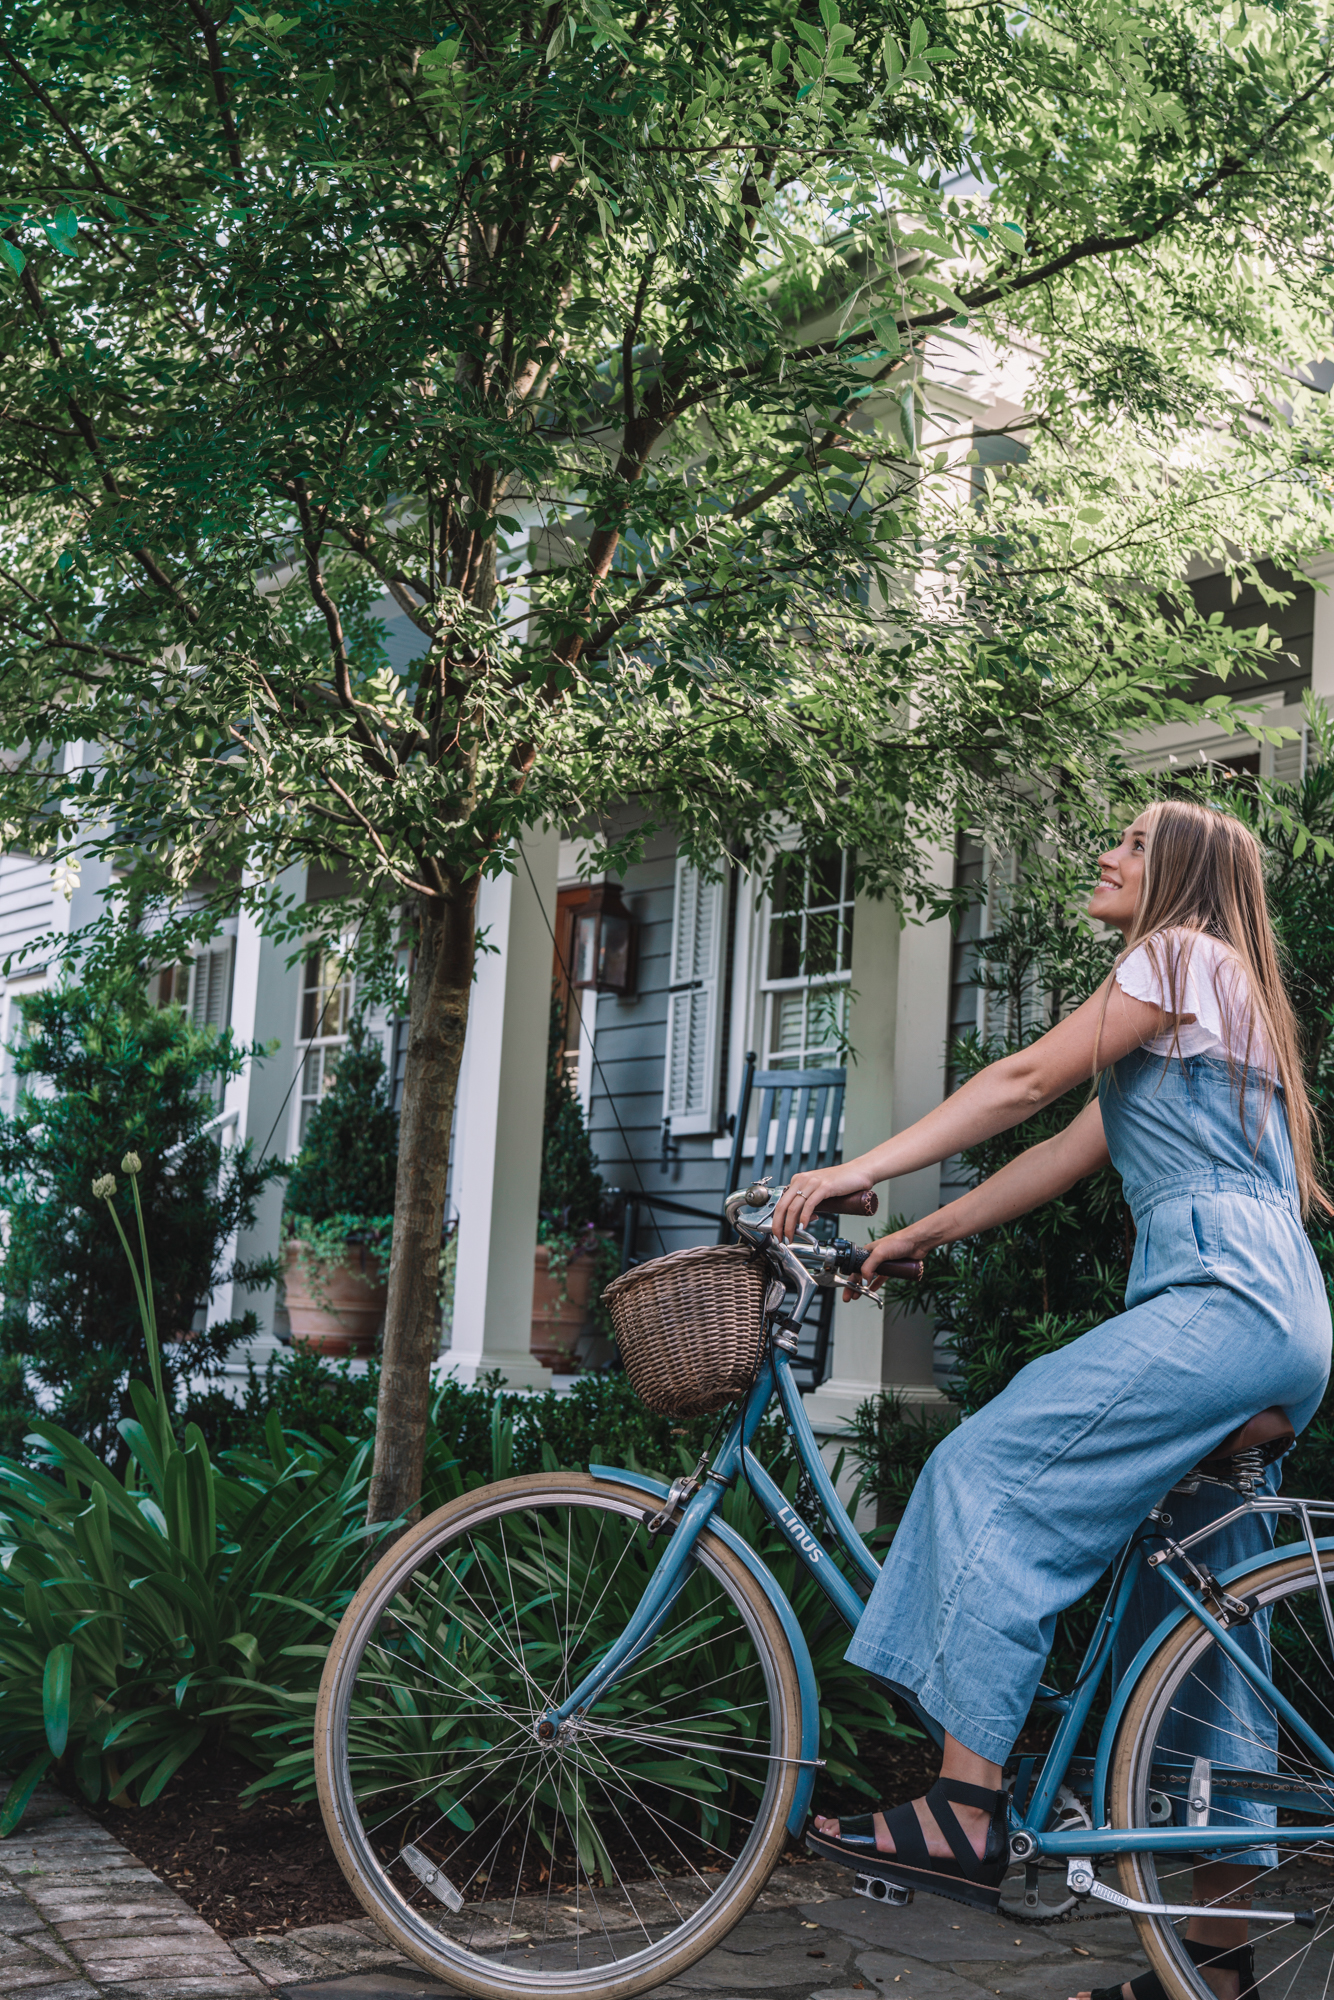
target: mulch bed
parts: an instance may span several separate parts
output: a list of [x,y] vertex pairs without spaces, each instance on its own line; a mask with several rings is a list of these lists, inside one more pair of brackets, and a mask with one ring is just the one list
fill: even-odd
[[[296,1803],[280,1794],[266,1792],[251,1806],[241,1807],[240,1794],[257,1776],[253,1767],[235,1756],[217,1755],[207,1762],[195,1759],[154,1804],[144,1809],[87,1808],[141,1862],[179,1893],[186,1903],[227,1939],[343,1921],[365,1915],[341,1875],[326,1837],[317,1804]],[[939,1755],[928,1741],[867,1740],[862,1766],[881,1800],[891,1804],[922,1794],[938,1775]],[[862,1813],[870,1806],[864,1795],[842,1791],[822,1779],[816,1786],[815,1809],[828,1813]]]
[[151,1806],[143,1809],[91,1808],[99,1821],[224,1937],[248,1936],[365,1916],[336,1865],[316,1803],[298,1804],[277,1794],[263,1794],[254,1805],[242,1808],[238,1796],[257,1776],[254,1767],[234,1756],[220,1755],[206,1763],[194,1761]]

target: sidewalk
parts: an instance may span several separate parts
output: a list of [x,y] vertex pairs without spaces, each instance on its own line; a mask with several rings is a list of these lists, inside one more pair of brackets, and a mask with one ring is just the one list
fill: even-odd
[[8,1991],[33,1989],[34,2000],[121,2000],[243,2000],[263,2000],[268,1988],[213,1930],[109,1834],[57,1792],[41,1788],[16,1832],[0,1845],[0,1981]]
[[[278,1990],[286,2000],[445,2000],[451,1990],[426,1976],[387,1946],[369,1922],[329,1925],[227,1943],[112,1836],[58,1793],[41,1789],[18,1831],[0,1846],[0,1980],[9,1992],[32,1989],[32,2000],[261,2000]],[[779,1869],[755,1908],[720,1947],[671,1984],[657,1988],[651,2000],[751,2000],[845,2000],[877,1994],[897,2000],[1058,2000],[1142,1968],[1144,1961],[1128,1919],[1114,1916],[1029,1928],[927,1897],[896,1911],[844,1894],[841,1870]],[[1305,1994],[1299,1978],[1289,2000]]]

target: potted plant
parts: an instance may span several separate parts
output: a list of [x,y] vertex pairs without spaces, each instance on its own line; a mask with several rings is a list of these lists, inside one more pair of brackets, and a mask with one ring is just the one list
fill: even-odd
[[596,1321],[589,1294],[595,1298],[620,1267],[607,1268],[615,1250],[596,1229],[608,1192],[597,1167],[581,1104],[569,1084],[564,1059],[563,1021],[558,999],[553,996],[550,1023],[544,1123],[543,1153],[530,1346],[535,1359],[559,1373],[577,1372],[577,1343]]
[[392,1089],[379,1044],[360,1020],[353,1022],[330,1089],[316,1107],[288,1181],[284,1205],[287,1307],[293,1341],[332,1357],[371,1353],[385,1312],[398,1146],[398,1121],[392,1105]]

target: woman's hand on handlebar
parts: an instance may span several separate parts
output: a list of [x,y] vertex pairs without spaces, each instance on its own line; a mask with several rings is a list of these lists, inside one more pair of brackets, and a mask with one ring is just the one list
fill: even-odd
[[864,1170],[855,1162],[795,1175],[787,1186],[775,1209],[772,1225],[773,1237],[789,1242],[798,1228],[806,1226],[822,1202],[835,1198],[866,1193],[872,1185]]
[[[884,1281],[880,1268],[887,1264],[902,1261],[920,1261],[926,1254],[913,1228],[909,1227],[880,1237],[872,1244],[862,1263],[859,1276],[861,1288],[877,1289]],[[845,1302],[855,1298],[859,1293],[848,1287],[843,1294]]]

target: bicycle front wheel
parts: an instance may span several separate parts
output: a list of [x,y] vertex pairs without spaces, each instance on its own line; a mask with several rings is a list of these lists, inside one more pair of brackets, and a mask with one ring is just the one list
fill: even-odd
[[543,1710],[565,1697],[626,1627],[670,1541],[646,1531],[655,1503],[639,1490],[558,1472],[497,1483],[452,1502],[401,1538],[371,1572],[339,1625],[323,1674],[316,1720],[316,1768],[324,1820],[341,1868],[369,1916],[421,1967],[482,2000],[551,1994],[625,2000],[678,1974],[721,1940],[755,1900],[781,1851],[799,1770],[801,1706],[796,1669],[779,1617],[745,1564],[712,1532],[700,1535],[687,1581],[665,1618],[592,1705],[549,1744],[536,1735]]
[[[1191,1854],[1132,1853],[1119,1859],[1121,1888],[1137,1900],[1197,1906],[1195,1865],[1228,1858],[1245,1871],[1223,1894],[1236,1907],[1238,1889],[1252,1898],[1257,1991],[1277,1997],[1334,1994],[1334,1777],[1255,1691],[1201,1623],[1188,1618],[1165,1639],[1140,1676],[1122,1723],[1111,1771],[1112,1824],[1118,1827],[1200,1826],[1199,1849]],[[1322,1558],[1322,1578],[1306,1550],[1265,1565],[1245,1581],[1245,1596],[1256,1612],[1249,1624],[1234,1629],[1257,1658],[1267,1649],[1272,1684],[1326,1744],[1334,1745],[1334,1658],[1323,1594],[1334,1586],[1334,1556]],[[1151,1964],[1173,2000],[1212,2000],[1213,1989],[1185,1949],[1185,1918],[1138,1916],[1133,1920]],[[1227,1856],[1208,1843],[1211,1829],[1255,1826],[1255,1845]],[[1284,1841],[1284,1827],[1327,1825],[1329,1841]],[[1276,1921],[1266,1911],[1313,1912],[1311,1927]]]

